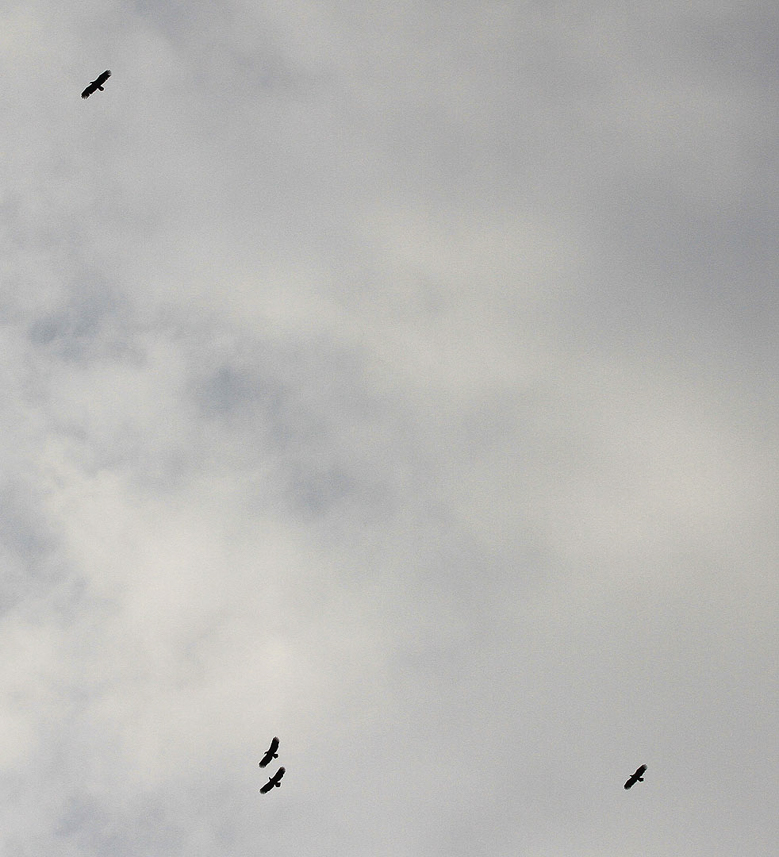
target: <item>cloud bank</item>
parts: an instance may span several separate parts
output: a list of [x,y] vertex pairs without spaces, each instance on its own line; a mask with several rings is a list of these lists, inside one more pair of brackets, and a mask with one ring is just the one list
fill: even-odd
[[[0,11],[5,110],[0,208],[0,776],[3,850],[10,855],[330,854],[417,855],[771,855],[774,845],[777,560],[776,373],[776,13],[767,5],[677,4],[630,11],[614,4],[353,3],[91,4],[66,8],[41,0]],[[257,759],[276,733],[287,772],[282,789],[261,798]],[[105,67],[114,72],[104,91],[82,103],[80,90]],[[623,780],[644,761],[647,779],[626,795]]]

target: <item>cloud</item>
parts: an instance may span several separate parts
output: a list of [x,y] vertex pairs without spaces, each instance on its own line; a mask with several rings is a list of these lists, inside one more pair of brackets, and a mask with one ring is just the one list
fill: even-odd
[[[8,116],[1,133],[0,450],[0,706],[4,850],[20,854],[338,853],[700,854],[771,853],[777,539],[774,533],[774,197],[772,90],[776,15],[757,3],[737,12],[715,3],[636,12],[602,4],[546,8],[508,4],[212,4],[54,7],[43,0],[0,19]],[[259,754],[276,733],[287,772],[282,790],[260,798]],[[83,103],[78,93],[104,67],[114,71],[106,91]],[[621,783],[643,761],[648,780],[626,798]]]

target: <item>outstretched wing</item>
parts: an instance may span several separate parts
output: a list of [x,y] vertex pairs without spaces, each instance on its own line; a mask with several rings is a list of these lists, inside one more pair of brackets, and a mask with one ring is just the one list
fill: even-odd
[[642,764],[636,771],[633,776],[637,778],[641,778],[647,769],[647,765],[646,764]]
[[260,794],[265,794],[274,788],[274,784],[273,779],[270,779],[260,790]]
[[88,85],[82,93],[81,96],[84,99],[88,98],[97,88],[94,82]]
[[285,773],[285,769],[282,765],[277,771],[272,778],[274,785],[279,784],[281,780]]
[[629,789],[637,782],[637,778],[634,777],[636,776],[631,775],[631,777],[626,781],[624,785],[624,789],[628,790]]
[[266,767],[275,756],[279,745],[279,740],[277,736],[272,739],[269,749],[266,752],[259,764],[260,767]]
[[94,83],[98,87],[102,86],[111,75],[111,70],[105,70],[96,80]]

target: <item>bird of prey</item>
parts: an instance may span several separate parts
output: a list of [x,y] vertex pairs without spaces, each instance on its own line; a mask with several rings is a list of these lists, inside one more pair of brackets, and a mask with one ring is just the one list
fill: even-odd
[[624,789],[629,789],[638,782],[643,782],[643,774],[647,769],[647,765],[642,764],[629,778],[624,785]]
[[80,96],[84,99],[87,98],[97,90],[103,91],[103,85],[111,75],[111,70],[106,70],[87,86]]
[[264,768],[269,764],[271,760],[278,757],[277,749],[279,745],[279,741],[278,737],[274,737],[272,740],[269,748],[259,763],[260,768]]
[[280,767],[277,771],[260,790],[260,793],[265,794],[272,790],[275,787],[280,787],[281,783],[281,780],[285,773],[285,767]]

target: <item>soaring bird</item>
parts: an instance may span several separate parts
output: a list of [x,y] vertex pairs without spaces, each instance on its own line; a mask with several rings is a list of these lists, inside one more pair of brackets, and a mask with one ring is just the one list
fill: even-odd
[[277,771],[260,790],[260,793],[265,794],[272,790],[275,787],[280,787],[281,783],[281,780],[285,773],[285,767],[280,767]]
[[277,749],[279,745],[279,741],[278,737],[274,737],[272,740],[269,748],[259,763],[260,768],[264,768],[269,764],[271,760],[278,757]]
[[87,98],[97,90],[103,91],[103,85],[111,75],[111,70],[106,70],[87,86],[80,96],[84,99]]
[[638,782],[643,782],[643,775],[647,768],[647,764],[642,764],[629,778],[624,785],[624,789],[629,789]]

